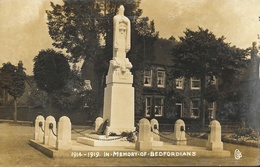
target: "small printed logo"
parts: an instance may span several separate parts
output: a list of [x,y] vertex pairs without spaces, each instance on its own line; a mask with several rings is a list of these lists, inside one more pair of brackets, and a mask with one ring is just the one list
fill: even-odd
[[234,152],[234,156],[236,160],[237,160],[241,159],[242,155],[243,154],[239,151],[241,150],[236,149]]

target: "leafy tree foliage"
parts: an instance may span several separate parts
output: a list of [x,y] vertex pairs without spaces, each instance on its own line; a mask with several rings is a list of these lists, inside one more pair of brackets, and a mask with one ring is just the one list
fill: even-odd
[[99,23],[98,19],[101,17],[99,5],[93,0],[89,0],[85,1],[81,0],[63,0],[64,4],[62,6],[58,4],[51,3],[52,10],[47,11],[48,21],[49,33],[54,42],[53,44],[56,48],[65,49],[67,53],[71,54],[72,59],[70,60],[76,62],[81,59],[87,59],[94,55],[96,51],[99,47],[99,37],[100,33],[99,28]]
[[70,70],[70,69],[67,58],[61,53],[55,51],[51,49],[46,49],[48,50],[41,50],[38,55],[34,58],[34,67],[33,71],[34,73],[34,78],[38,88],[47,92],[49,96],[49,112],[51,113],[53,95],[54,91],[60,90],[63,89],[67,82]]
[[14,66],[9,62],[5,64],[3,64],[3,66],[0,70],[0,83],[1,87],[7,91],[9,95],[11,95],[14,99],[14,122],[18,121],[17,120],[17,98],[21,97],[24,92],[25,88],[26,72],[25,74],[22,62],[19,62],[18,67]]
[[53,92],[53,95],[56,106],[60,108],[75,109],[81,108],[83,107],[85,102],[85,98],[87,91],[84,87],[85,85],[84,80],[82,79],[80,71],[77,68],[76,70],[76,65],[74,64],[72,69],[69,74],[68,81],[66,85],[63,89]]
[[37,84],[38,88],[47,92],[47,93],[51,93],[55,90],[58,90],[63,88],[66,84],[68,79],[70,68],[67,59],[62,53],[58,52],[55,51],[51,49],[46,49],[48,50],[41,50],[38,55],[34,58],[34,68],[33,70],[34,74],[34,78]]
[[[214,76],[218,79],[222,79],[222,87],[219,87],[223,90],[226,89],[230,89],[238,79],[241,70],[247,66],[246,56],[248,55],[248,50],[243,50],[224,42],[225,38],[224,37],[216,38],[214,34],[207,29],[205,30],[200,27],[198,31],[193,31],[188,29],[184,32],[185,36],[180,37],[180,42],[173,48],[172,57],[172,64],[173,76],[177,77],[184,76],[188,78],[195,77],[201,80],[201,98],[200,117],[202,120],[203,127],[205,123],[205,112],[204,105],[205,95],[208,99],[212,99],[214,97],[208,97],[209,93],[206,92],[206,78],[210,78],[212,81]],[[215,91],[211,89],[207,89],[213,92]]]
[[144,60],[154,59],[153,54],[152,43],[158,38],[158,34],[155,30],[153,21],[149,22],[149,18],[140,18],[142,11],[139,7],[140,0],[131,1],[113,0],[103,0],[99,1],[91,0],[86,1],[80,0],[70,1],[72,0],[64,0],[64,4],[62,5],[51,3],[52,10],[47,11],[49,32],[54,41],[53,44],[56,48],[66,49],[67,53],[70,53],[71,59],[69,60],[76,62],[83,58],[86,61],[93,58],[97,65],[98,63],[97,69],[101,74],[107,71],[109,62],[112,58],[113,28],[113,18],[116,14],[118,8],[121,4],[125,6],[125,15],[131,19],[132,29],[131,33],[132,43],[132,50],[130,50],[129,55],[130,61],[133,63],[134,67],[139,67]]
[[86,65],[93,64],[95,75],[101,83],[91,82],[99,87],[92,90],[98,96],[92,96],[94,102],[102,101],[103,87],[104,89],[105,84],[104,80],[109,66],[109,62],[112,58],[113,54],[113,17],[115,16],[120,5],[124,5],[125,9],[125,15],[131,20],[131,48],[127,55],[133,65],[132,71],[143,70],[144,62],[154,60],[155,56],[154,55],[153,45],[158,37],[158,32],[156,32],[154,22],[145,17],[141,17],[142,11],[139,7],[141,0],[98,0],[100,1],[92,0],[63,0],[63,5],[51,3],[51,8],[53,9],[47,11],[49,33],[54,42],[53,44],[56,48],[65,49],[69,56],[69,61],[74,63],[83,59]]
[[48,99],[48,95],[46,91],[38,89],[37,85],[35,84],[37,83],[33,83],[32,85],[31,83],[30,92],[30,96],[28,98],[28,104],[30,107],[37,108],[42,108],[46,106],[47,104]]

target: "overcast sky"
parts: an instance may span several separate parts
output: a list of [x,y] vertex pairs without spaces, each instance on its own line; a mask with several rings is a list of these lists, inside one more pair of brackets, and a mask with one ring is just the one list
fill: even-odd
[[[260,15],[260,0],[142,0],[141,7],[139,8],[143,9],[143,16],[147,16],[155,21],[156,30],[160,32],[160,37],[168,38],[172,35],[177,38],[179,36],[183,36],[183,31],[187,28],[195,30],[200,26],[213,32],[217,37],[224,36],[226,37],[226,42],[231,42],[231,44],[243,48],[250,47],[253,41],[257,41],[257,34],[260,34],[260,22],[258,18]],[[0,0],[0,68],[4,62],[5,63],[9,61],[13,64],[17,64],[19,60],[23,60],[25,69],[27,74],[32,75],[33,63],[33,58],[38,54],[41,49],[46,49],[52,47],[46,23],[46,17],[45,10],[49,8],[50,0]],[[54,0],[54,2],[59,2],[62,0]]]

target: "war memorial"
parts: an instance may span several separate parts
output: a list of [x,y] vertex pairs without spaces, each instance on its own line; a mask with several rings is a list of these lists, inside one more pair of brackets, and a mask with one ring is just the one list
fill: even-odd
[[35,119],[35,129],[34,138],[29,141],[30,145],[51,158],[72,158],[113,157],[231,157],[230,152],[223,149],[223,143],[221,140],[221,124],[216,120],[211,121],[209,126],[208,139],[205,143],[205,147],[200,147],[188,145],[188,140],[185,131],[185,122],[180,119],[173,123],[173,137],[171,142],[161,141],[160,130],[160,125],[156,119],[148,120],[145,118],[140,119],[137,125],[135,125],[134,110],[134,96],[133,77],[130,71],[132,64],[126,56],[127,52],[131,49],[130,42],[131,44],[130,20],[124,16],[124,6],[119,6],[118,13],[113,19],[113,58],[110,62],[109,69],[106,79],[106,85],[104,98],[103,117],[96,118],[95,127],[90,133],[77,132],[82,135],[72,140],[72,126],[69,118],[63,115],[57,123],[53,116],[44,117],[40,115]]

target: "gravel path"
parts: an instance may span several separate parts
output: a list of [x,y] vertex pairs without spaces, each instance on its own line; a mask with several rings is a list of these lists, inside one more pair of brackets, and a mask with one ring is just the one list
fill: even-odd
[[[260,164],[258,161],[260,153],[258,148],[249,147],[245,146],[230,144],[224,144],[224,149],[231,151],[231,158],[192,158],[188,157],[176,158],[177,157],[171,158],[110,158],[68,158],[59,158],[55,159],[49,158],[29,145],[28,144],[28,139],[33,139],[34,127],[25,126],[2,123],[0,123],[0,166],[67,166],[183,166],[209,166],[213,165],[230,166],[255,166]],[[189,142],[189,145],[204,146],[206,141],[201,139],[194,139]],[[243,157],[239,160],[235,160],[233,156],[234,149],[239,149],[242,153]]]

